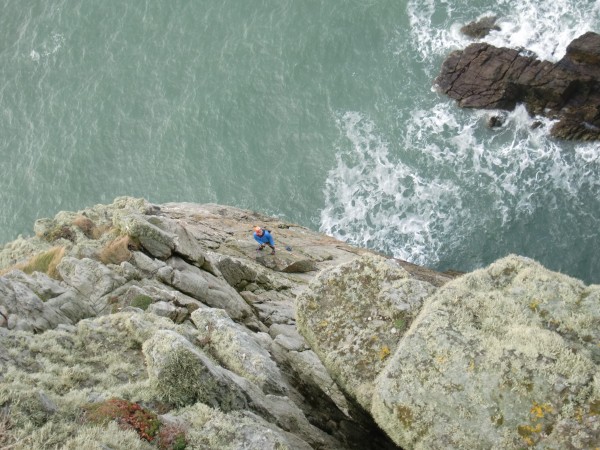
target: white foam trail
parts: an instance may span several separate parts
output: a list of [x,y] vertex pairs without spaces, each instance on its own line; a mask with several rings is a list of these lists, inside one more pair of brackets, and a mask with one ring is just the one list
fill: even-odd
[[489,112],[458,111],[451,101],[414,112],[407,124],[398,155],[390,154],[390,145],[379,133],[374,123],[359,113],[350,111],[339,116],[338,121],[343,137],[337,156],[337,165],[329,174],[325,189],[325,207],[321,214],[321,231],[363,246],[371,247],[418,264],[434,266],[444,254],[459,251],[471,236],[484,235],[488,229],[496,229],[519,220],[525,220],[537,211],[550,208],[547,200],[557,195],[576,204],[581,191],[600,189],[600,146],[593,144],[576,144],[574,152],[567,152],[548,137],[549,120],[544,120],[539,128],[531,130],[533,120],[522,105],[506,116],[505,124],[498,130],[490,130],[482,123]]
[[439,227],[449,227],[451,217],[436,205],[452,202],[460,209],[460,199],[452,182],[435,178],[424,178],[418,174],[418,170],[409,164],[390,160],[387,143],[377,134],[374,123],[355,112],[347,112],[337,120],[350,146],[337,153],[337,167],[330,172],[325,189],[326,205],[321,215],[321,231],[363,246],[380,249],[401,258],[421,263],[430,262],[431,255],[437,253]]

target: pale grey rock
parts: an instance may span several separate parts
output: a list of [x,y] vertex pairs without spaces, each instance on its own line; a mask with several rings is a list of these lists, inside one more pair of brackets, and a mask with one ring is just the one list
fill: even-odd
[[[58,272],[66,284],[74,288],[83,295],[89,297],[91,303],[101,298],[101,297],[126,283],[126,279],[116,274],[100,262],[85,258],[80,260],[66,255],[61,261],[57,267]],[[104,305],[98,305],[98,312],[103,311]]]
[[276,323],[269,328],[269,335],[273,338],[274,342],[289,351],[303,351],[309,349],[303,337],[298,332],[295,326],[291,325],[281,324]]
[[600,420],[597,412],[600,401],[600,355],[597,348],[600,337],[600,285],[585,287],[582,282],[547,270],[528,258],[511,256],[498,261],[487,268],[465,275],[442,287],[428,299],[420,313],[375,381],[372,409],[376,422],[404,449],[487,448],[517,449],[525,447],[542,448],[592,448],[600,442]]
[[71,290],[62,294],[47,301],[46,305],[57,310],[69,319],[71,324],[75,324],[79,321],[83,319],[92,317],[96,315],[96,312],[86,297],[73,290]]
[[10,330],[19,330],[35,332],[39,332],[54,328],[61,324],[72,324],[71,319],[58,308],[53,307],[53,305],[43,302],[35,292],[31,290],[30,285],[34,284],[32,280],[28,285],[17,279],[13,279],[4,276],[0,278],[0,310],[2,313],[2,325]]
[[208,283],[201,275],[193,273],[189,271],[184,271],[174,270],[172,274],[171,283],[172,286],[185,294],[197,299],[200,300],[206,299],[209,290]]
[[267,302],[255,304],[254,307],[261,321],[268,326],[275,324],[295,324],[295,310],[293,305],[288,301],[276,301],[274,302]]
[[267,350],[265,350],[266,345],[270,345],[270,337],[267,342],[258,335],[252,335],[241,326],[233,322],[224,310],[212,308],[197,310],[192,313],[191,318],[199,331],[199,341],[205,343],[203,349],[212,355],[226,368],[246,378],[254,383],[267,393],[284,394],[289,389],[279,369]]
[[204,249],[199,243],[184,220],[175,220],[163,217],[156,217],[149,221],[169,233],[175,236],[174,243],[174,252],[178,254],[198,267],[202,267],[206,259],[206,253]]
[[341,387],[350,394],[368,411],[370,408],[375,377],[385,366],[388,358],[396,349],[402,336],[420,310],[423,301],[435,291],[435,287],[428,283],[414,279],[394,261],[373,255],[366,255],[349,263],[321,272],[296,301],[298,329]]
[[57,280],[51,278],[44,273],[34,272],[30,276],[19,270],[13,270],[5,275],[6,278],[18,281],[26,286],[44,301],[58,296],[66,292],[67,288],[59,283]]
[[145,254],[141,252],[137,251],[133,251],[132,254],[131,262],[134,266],[148,277],[155,276],[160,269],[166,266],[166,263],[160,260],[151,258]]
[[278,272],[293,273],[304,273],[314,271],[317,269],[316,262],[312,259],[287,252],[281,249],[277,251],[275,255],[272,255],[268,246],[260,252],[257,251],[256,261],[262,265],[270,269]]
[[158,301],[149,305],[147,311],[162,317],[166,317],[170,319],[176,323],[182,323],[189,315],[188,309],[177,307],[170,303],[162,301]]
[[135,237],[146,250],[153,256],[157,258],[164,259],[170,257],[176,246],[175,243],[176,235],[164,231],[160,228],[152,223],[142,215],[133,213],[127,209],[123,211],[115,211],[113,218],[113,222],[116,227],[130,236]]
[[230,317],[237,320],[243,320],[252,316],[252,311],[241,296],[228,284],[223,280],[186,262],[180,258],[170,258],[167,262],[173,269],[172,276],[170,282],[174,287],[187,294],[195,298],[208,306],[226,310]]
[[217,265],[222,275],[227,282],[238,291],[242,291],[247,285],[257,280],[257,273],[255,269],[241,260],[228,257],[222,257],[218,259]]

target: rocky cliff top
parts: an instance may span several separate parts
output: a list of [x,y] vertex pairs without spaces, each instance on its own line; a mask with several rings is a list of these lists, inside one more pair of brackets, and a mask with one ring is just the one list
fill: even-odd
[[[457,278],[369,252],[293,224],[227,206],[174,203],[155,206],[142,199],[122,198],[78,212],[63,212],[35,223],[36,236],[11,242],[0,251],[0,405],[0,446],[15,448],[152,448],[247,449],[546,448],[595,448],[600,438],[600,333],[600,288],[548,271],[530,259],[511,256],[487,268]],[[278,248],[275,256],[257,251],[251,230],[256,224],[272,230]]]

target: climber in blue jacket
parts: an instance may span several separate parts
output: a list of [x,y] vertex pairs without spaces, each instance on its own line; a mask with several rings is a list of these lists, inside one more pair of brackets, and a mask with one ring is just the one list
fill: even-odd
[[271,255],[275,255],[275,245],[274,240],[269,230],[263,229],[257,225],[254,229],[253,238],[258,242],[259,246],[256,250],[263,250],[266,244],[272,249]]

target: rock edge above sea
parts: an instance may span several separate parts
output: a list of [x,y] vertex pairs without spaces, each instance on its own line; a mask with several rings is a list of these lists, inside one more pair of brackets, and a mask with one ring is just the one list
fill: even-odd
[[[189,448],[307,449],[532,448],[593,448],[599,440],[600,288],[547,270],[528,258],[509,256],[480,271],[455,277],[360,249],[296,225],[232,207],[178,203],[158,205],[123,196],[113,203],[37,221],[35,238],[19,239],[0,250],[0,266],[13,268],[0,275],[0,418],[8,432],[0,435],[0,446],[83,448],[157,448],[129,430],[81,421],[82,411],[113,398],[125,399],[159,415],[161,430],[184,430]],[[255,224],[272,229],[279,250],[275,257],[257,252],[251,233]],[[44,270],[27,274],[33,266]]]

